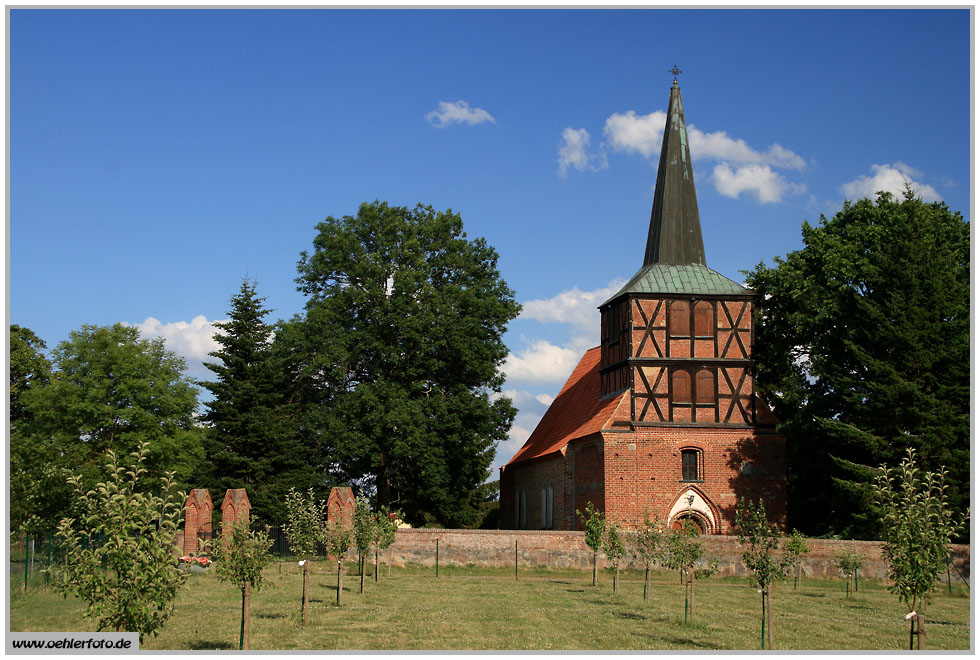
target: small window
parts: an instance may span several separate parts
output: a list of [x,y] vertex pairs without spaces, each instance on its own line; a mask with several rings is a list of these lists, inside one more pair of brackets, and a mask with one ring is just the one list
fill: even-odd
[[678,369],[672,373],[672,389],[673,403],[678,404],[691,404],[691,377],[689,372],[682,369]]
[[694,317],[695,335],[699,337],[713,337],[715,333],[713,309],[710,302],[701,301],[695,304]]
[[696,395],[695,402],[699,404],[714,404],[716,399],[715,394],[715,377],[714,372],[708,369],[702,369],[697,372],[696,379]]
[[700,462],[700,451],[695,449],[685,449],[681,451],[682,463],[682,481],[701,481]]
[[670,335],[674,337],[686,337],[690,336],[690,311],[689,302],[681,300],[677,300],[670,303]]

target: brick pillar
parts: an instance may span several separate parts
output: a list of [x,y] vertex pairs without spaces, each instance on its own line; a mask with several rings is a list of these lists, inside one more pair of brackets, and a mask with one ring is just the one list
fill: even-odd
[[213,506],[209,493],[207,489],[192,489],[185,504],[185,517],[183,551],[184,556],[196,555],[199,550],[199,538],[209,538],[211,534],[211,521]]
[[221,508],[222,514],[222,538],[228,536],[231,532],[231,526],[240,519],[249,520],[249,515],[251,506],[246,493],[245,489],[227,489]]
[[337,520],[341,520],[345,527],[353,527],[353,516],[356,503],[351,487],[333,487],[328,497],[327,504],[327,522],[331,523]]

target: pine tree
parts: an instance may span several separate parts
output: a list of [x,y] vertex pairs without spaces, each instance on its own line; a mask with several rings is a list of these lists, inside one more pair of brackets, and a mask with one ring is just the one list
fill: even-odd
[[214,324],[222,331],[214,336],[222,349],[209,354],[220,361],[204,365],[216,375],[215,381],[200,383],[214,395],[203,418],[208,425],[206,448],[207,457],[200,477],[219,499],[227,488],[246,488],[255,516],[274,524],[285,522],[282,504],[290,487],[304,489],[318,482],[315,469],[316,458],[300,444],[293,423],[293,408],[285,382],[287,376],[273,342],[274,328],[263,320],[272,311],[264,308],[264,299],[257,295],[257,283],[244,280],[237,294],[232,297],[228,321]]

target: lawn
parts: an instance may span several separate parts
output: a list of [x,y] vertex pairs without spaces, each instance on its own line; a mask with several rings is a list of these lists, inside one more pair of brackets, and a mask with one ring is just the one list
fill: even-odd
[[[315,562],[310,623],[305,627],[300,624],[301,572],[294,562],[267,569],[268,586],[253,595],[251,627],[252,649],[445,650],[581,649],[626,650],[757,650],[761,643],[761,597],[746,579],[727,578],[698,581],[693,621],[684,624],[684,592],[675,573],[656,574],[649,600],[644,604],[642,575],[631,571],[620,576],[618,593],[612,594],[611,575],[601,574],[599,587],[591,587],[591,572],[524,570],[516,581],[512,571],[461,567],[441,567],[438,579],[430,567],[395,568],[377,584],[369,578],[365,595],[358,594],[359,579],[349,572],[344,579],[343,607],[336,607],[336,565]],[[907,650],[908,628],[902,604],[877,581],[861,580],[859,592],[845,599],[843,581],[805,581],[796,592],[791,580],[778,585],[773,595],[776,647],[785,650]],[[207,573],[191,575],[179,598],[175,614],[158,636],[144,639],[143,649],[238,649],[241,593]],[[83,618],[83,603],[72,598],[65,600],[48,588],[35,588],[25,595],[15,588],[10,591],[10,631],[94,631],[94,622]],[[930,650],[968,650],[970,646],[970,602],[966,588],[954,586],[951,596],[944,587],[936,591],[927,616],[927,645]]]

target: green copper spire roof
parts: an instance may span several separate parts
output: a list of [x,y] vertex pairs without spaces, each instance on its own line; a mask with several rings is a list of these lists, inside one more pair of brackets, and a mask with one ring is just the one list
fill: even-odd
[[[678,294],[698,296],[740,296],[753,295],[751,291],[706,266],[692,167],[680,90],[675,79],[671,90],[646,249],[643,266],[623,287],[600,307],[628,293],[653,294]],[[673,74],[681,73],[674,67]]]
[[646,249],[643,265],[660,264],[706,264],[689,147],[680,89],[675,78],[670,94]]

